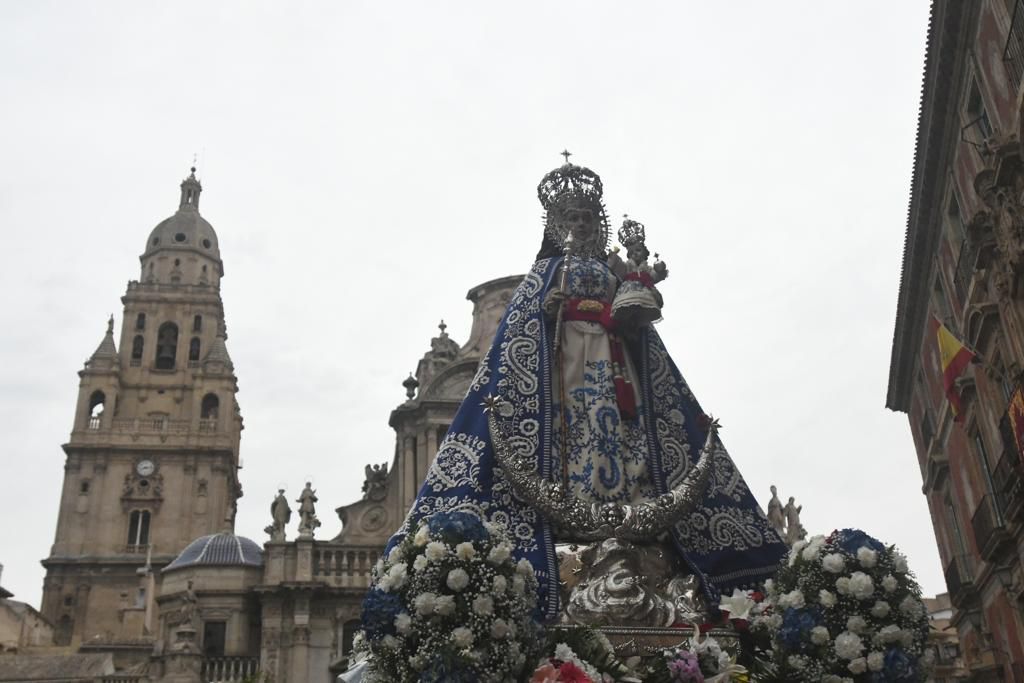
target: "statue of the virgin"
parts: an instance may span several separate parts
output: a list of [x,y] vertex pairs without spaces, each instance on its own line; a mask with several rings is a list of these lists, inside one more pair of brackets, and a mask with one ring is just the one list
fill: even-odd
[[[559,612],[559,579],[555,543],[580,541],[517,491],[508,471],[499,464],[486,410],[498,400],[502,405],[503,445],[540,480],[560,483],[571,497],[599,506],[632,505],[664,498],[694,470],[709,435],[707,419],[651,324],[624,325],[611,316],[611,304],[621,283],[607,251],[609,228],[602,199],[603,187],[598,174],[568,161],[543,177],[537,192],[546,213],[542,245],[528,274],[515,291],[497,329],[497,333],[438,452],[404,524],[387,545],[391,548],[424,518],[442,511],[466,510],[505,528],[515,545],[514,554],[531,562],[539,583],[539,607],[546,618],[555,619]],[[717,444],[706,483],[694,505],[662,535],[682,570],[697,578],[710,605],[718,604],[719,592],[756,585],[769,577],[788,550],[769,523],[725,449]]]

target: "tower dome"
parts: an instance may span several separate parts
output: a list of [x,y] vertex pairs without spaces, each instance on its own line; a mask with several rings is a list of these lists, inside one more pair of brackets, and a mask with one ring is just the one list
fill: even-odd
[[144,252],[141,258],[144,263],[158,252],[165,251],[193,252],[214,262],[220,275],[224,275],[217,236],[211,224],[198,213],[198,206],[202,187],[195,175],[196,168],[192,166],[190,175],[181,184],[181,192],[179,208],[175,214],[159,223],[151,232],[147,240]]
[[227,532],[203,536],[192,541],[163,571],[167,571],[198,566],[242,566],[261,567],[263,563],[262,550],[258,544],[250,539]]

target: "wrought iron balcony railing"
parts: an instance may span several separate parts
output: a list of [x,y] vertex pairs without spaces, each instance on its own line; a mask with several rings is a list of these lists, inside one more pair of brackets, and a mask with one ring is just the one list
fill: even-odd
[[1016,0],[1003,56],[1003,60],[1014,95],[1019,88],[1024,72],[1024,6],[1024,0]]
[[1000,559],[1014,547],[1013,537],[1008,532],[999,499],[991,495],[986,495],[981,500],[972,518],[972,527],[979,552],[982,558],[988,561],[996,561]]
[[962,243],[955,271],[954,282],[960,302],[965,302],[970,288],[970,284],[974,274],[980,249],[979,243],[973,239],[966,239]]
[[977,593],[974,586],[973,572],[965,556],[955,556],[946,567],[944,574],[947,587],[953,605],[958,608],[966,608],[977,600]]

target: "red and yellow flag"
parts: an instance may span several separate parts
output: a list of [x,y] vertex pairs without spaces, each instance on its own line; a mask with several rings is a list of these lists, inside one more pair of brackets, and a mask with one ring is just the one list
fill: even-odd
[[1024,458],[1024,390],[1019,384],[1012,393],[1007,412],[1011,429],[1014,437],[1018,455]]
[[941,366],[943,374],[943,386],[954,415],[954,421],[962,421],[962,411],[961,400],[954,383],[974,358],[974,354],[943,324],[939,321],[935,320],[937,327],[937,339]]

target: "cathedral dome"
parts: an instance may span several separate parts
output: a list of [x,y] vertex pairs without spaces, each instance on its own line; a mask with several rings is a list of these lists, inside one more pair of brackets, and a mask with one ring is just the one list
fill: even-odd
[[202,187],[195,175],[195,169],[193,166],[191,175],[181,183],[181,198],[178,211],[172,216],[159,223],[153,230],[148,237],[143,258],[159,250],[166,249],[185,249],[195,251],[219,262],[220,258],[218,239],[212,225],[199,214],[198,205]]
[[192,541],[163,571],[167,571],[198,566],[246,566],[259,567],[263,565],[262,548],[250,539],[227,532],[223,532],[216,534],[203,536]]

